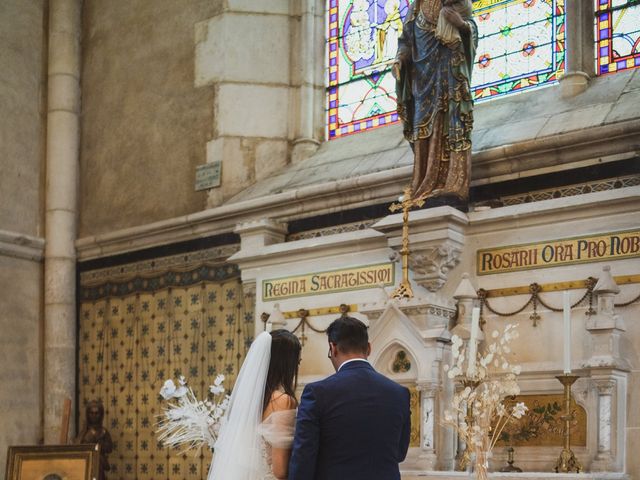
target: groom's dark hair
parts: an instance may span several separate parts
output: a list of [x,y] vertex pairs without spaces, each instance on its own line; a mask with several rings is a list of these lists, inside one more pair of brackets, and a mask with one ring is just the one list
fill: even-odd
[[369,341],[368,339],[367,326],[361,321],[352,317],[345,316],[333,321],[329,326],[327,330],[328,342],[336,344],[339,350],[344,353],[367,353]]

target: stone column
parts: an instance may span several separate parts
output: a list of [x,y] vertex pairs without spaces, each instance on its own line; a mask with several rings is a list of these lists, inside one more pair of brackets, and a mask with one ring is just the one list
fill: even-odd
[[[292,53],[298,56],[299,65],[297,83],[299,82],[298,92],[297,119],[294,135],[292,154],[292,163],[298,162],[312,155],[321,143],[314,137],[315,123],[315,73],[317,58],[315,54],[316,46],[316,23],[315,0],[301,0],[300,7],[299,49],[294,49]],[[296,76],[294,72],[294,80]]]
[[576,0],[565,0],[566,17],[565,66],[565,73],[560,80],[561,95],[565,97],[574,96],[586,90],[590,77],[594,75],[594,42],[593,31],[594,13],[592,1]]
[[[79,161],[80,53],[81,0],[50,0],[49,8],[48,99],[46,153],[45,244],[44,289],[44,435],[46,443],[58,443],[64,398],[75,399],[76,349],[76,261],[75,242],[77,229]],[[70,433],[75,431],[71,424]]]

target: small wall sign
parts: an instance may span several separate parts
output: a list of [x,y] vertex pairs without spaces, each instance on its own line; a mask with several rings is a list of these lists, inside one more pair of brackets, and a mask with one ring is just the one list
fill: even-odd
[[196,167],[196,173],[195,190],[198,191],[219,187],[221,183],[221,161],[215,161],[217,162],[207,163]]

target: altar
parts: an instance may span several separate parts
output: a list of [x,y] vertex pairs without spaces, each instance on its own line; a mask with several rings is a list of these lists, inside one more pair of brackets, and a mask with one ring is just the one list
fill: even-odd
[[[527,205],[473,211],[466,214],[447,206],[412,212],[409,217],[411,246],[410,277],[415,295],[412,299],[394,300],[392,294],[402,277],[399,251],[402,243],[402,214],[390,214],[370,226],[333,234],[285,240],[285,225],[267,219],[240,224],[236,229],[241,238],[240,250],[229,259],[240,266],[244,290],[255,296],[257,332],[267,328],[286,328],[295,332],[303,342],[300,389],[307,383],[333,373],[326,358],[326,325],[343,313],[367,322],[372,349],[369,359],[377,370],[407,387],[412,391],[412,441],[408,457],[401,467],[404,479],[433,478],[468,478],[465,473],[456,472],[464,446],[451,429],[442,425],[442,415],[460,385],[447,377],[445,365],[451,362],[451,336],[470,338],[472,308],[481,307],[484,334],[517,323],[520,336],[513,346],[512,360],[521,366],[519,400],[529,404],[530,416],[496,445],[489,465],[492,471],[507,466],[507,447],[514,447],[516,464],[525,474],[491,473],[491,478],[526,478],[625,479],[624,460],[636,432],[627,401],[636,402],[637,385],[631,383],[630,361],[638,347],[633,324],[627,320],[637,315],[638,307],[627,302],[638,295],[638,245],[640,232],[632,226],[640,224],[640,187],[624,194],[605,192],[536,203],[535,210]],[[562,447],[563,386],[554,377],[563,373],[562,291],[569,291],[572,323],[570,368],[579,378],[572,388],[572,449],[586,473],[576,475],[552,473]]]

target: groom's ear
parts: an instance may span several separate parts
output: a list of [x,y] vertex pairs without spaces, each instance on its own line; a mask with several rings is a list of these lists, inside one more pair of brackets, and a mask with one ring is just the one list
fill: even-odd
[[367,357],[369,357],[371,353],[371,343],[369,342],[367,347],[367,351],[366,353]]

